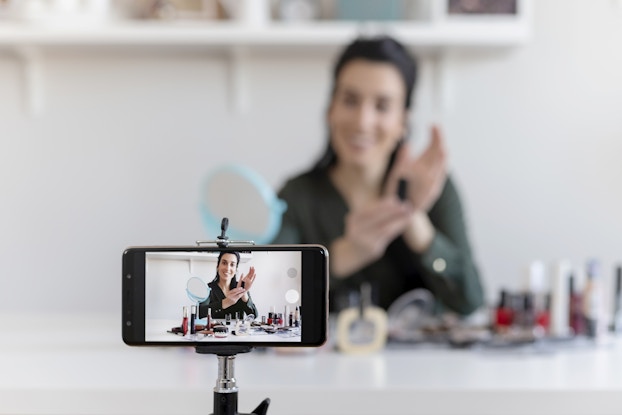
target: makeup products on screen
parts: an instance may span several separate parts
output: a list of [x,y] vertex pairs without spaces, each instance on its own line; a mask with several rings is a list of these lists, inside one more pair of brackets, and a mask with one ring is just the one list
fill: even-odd
[[294,325],[295,327],[299,327],[301,322],[301,319],[300,306],[297,306],[294,313]]
[[184,335],[188,334],[189,324],[188,306],[183,306],[183,310],[182,329],[183,335]]
[[268,319],[267,324],[272,325],[272,324],[276,324],[275,320],[276,318],[275,311],[275,307],[273,306],[271,306],[268,315]]
[[191,307],[190,320],[190,333],[192,334],[196,334],[196,328],[195,323],[196,325],[197,310],[196,305],[192,305]]
[[208,308],[207,317],[207,321],[206,325],[207,329],[209,329],[213,327],[213,324],[211,312],[211,308]]
[[228,328],[225,326],[219,325],[214,327],[213,329],[214,337],[219,338],[224,338],[228,336]]

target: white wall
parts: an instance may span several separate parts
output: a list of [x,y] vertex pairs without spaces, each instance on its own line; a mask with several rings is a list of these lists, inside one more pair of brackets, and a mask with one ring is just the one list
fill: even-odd
[[[286,177],[310,165],[325,143],[323,118],[333,51],[306,56],[264,54],[254,57],[250,75],[251,112],[240,115],[230,111],[226,79],[227,65],[221,56],[187,52],[161,54],[132,51],[94,50],[78,52],[59,49],[46,51],[45,91],[46,109],[40,117],[31,117],[25,110],[20,63],[7,53],[0,56],[0,310],[31,309],[57,311],[84,309],[118,312],[120,307],[121,253],[126,246],[146,244],[191,244],[197,239],[214,238],[204,233],[197,208],[200,179],[215,165],[234,160],[246,163],[265,177],[276,189]],[[564,256],[580,266],[591,255],[602,259],[609,275],[613,264],[622,258],[622,195],[620,191],[622,140],[622,6],[619,1],[539,0],[535,2],[534,33],[531,43],[511,51],[490,55],[461,54],[450,58],[449,74],[453,93],[451,108],[444,115],[444,126],[451,153],[451,166],[463,194],[473,242],[491,301],[501,286],[518,287],[527,263],[538,258],[549,263]],[[432,112],[425,84],[420,92],[415,140],[424,141],[421,133]]]

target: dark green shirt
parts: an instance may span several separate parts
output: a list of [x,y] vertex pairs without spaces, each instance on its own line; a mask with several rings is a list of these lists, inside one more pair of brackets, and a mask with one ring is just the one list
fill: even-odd
[[[386,309],[398,297],[411,289],[426,288],[432,292],[440,305],[463,315],[469,314],[483,304],[483,291],[479,275],[472,256],[459,196],[452,181],[449,177],[439,198],[429,212],[429,216],[436,229],[435,236],[428,250],[421,254],[413,252],[400,236],[391,243],[382,257],[354,274],[346,278],[330,278],[330,289],[331,311],[336,311],[347,305],[349,293],[358,292],[361,282],[369,282],[372,286],[374,303]],[[346,202],[333,185],[325,171],[311,171],[288,180],[278,195],[289,206],[284,214],[281,228],[273,243],[285,244],[316,243],[329,247],[334,240],[344,234],[345,219],[348,209]]]

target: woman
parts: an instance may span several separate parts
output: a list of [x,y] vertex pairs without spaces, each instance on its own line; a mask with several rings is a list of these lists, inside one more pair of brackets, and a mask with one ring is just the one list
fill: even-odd
[[250,290],[256,277],[255,269],[251,266],[248,273],[242,276],[238,282],[235,275],[237,271],[241,255],[237,252],[229,252],[221,251],[218,258],[216,275],[212,282],[208,284],[211,290],[208,299],[199,305],[199,318],[207,317],[208,308],[211,308],[211,314],[213,318],[224,318],[229,314],[234,320],[237,312],[240,319],[246,315],[252,314],[256,317],[258,315],[257,310],[250,296]]
[[[328,247],[330,254],[330,281],[331,311],[344,307],[344,300],[364,282],[372,283],[375,303],[386,309],[400,295],[414,288],[428,288],[444,307],[463,315],[471,313],[483,303],[483,291],[478,273],[474,264],[466,231],[460,199],[453,183],[446,173],[446,157],[441,131],[436,127],[432,127],[430,144],[418,158],[412,158],[407,148],[408,118],[417,71],[416,63],[401,44],[389,37],[355,40],[341,54],[334,69],[332,94],[327,113],[329,140],[325,153],[311,170],[289,180],[279,193],[279,197],[287,202],[288,208],[284,215],[282,227],[273,243],[319,243]],[[407,180],[407,196],[404,202],[396,195],[400,179]]]

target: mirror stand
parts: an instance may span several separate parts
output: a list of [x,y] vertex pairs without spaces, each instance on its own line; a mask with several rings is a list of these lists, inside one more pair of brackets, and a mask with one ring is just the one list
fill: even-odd
[[269,398],[264,399],[250,414],[246,414],[237,412],[238,404],[238,391],[234,374],[234,363],[236,354],[250,352],[253,348],[249,346],[220,345],[214,345],[210,346],[196,346],[196,352],[200,354],[216,354],[218,359],[218,376],[214,392],[214,412],[210,415],[266,415],[270,402]]

